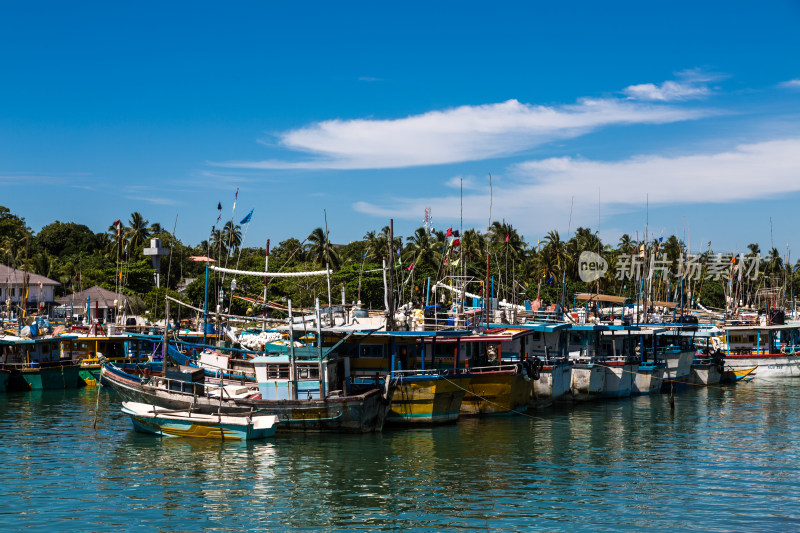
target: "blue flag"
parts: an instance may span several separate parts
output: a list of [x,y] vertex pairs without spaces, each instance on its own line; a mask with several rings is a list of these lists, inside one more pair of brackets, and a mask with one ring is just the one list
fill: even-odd
[[251,220],[254,209],[251,209],[249,213],[240,221],[240,224],[245,224],[250,222]]

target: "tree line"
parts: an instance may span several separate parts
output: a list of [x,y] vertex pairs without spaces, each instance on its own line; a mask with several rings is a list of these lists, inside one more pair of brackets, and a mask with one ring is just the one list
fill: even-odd
[[[636,240],[626,233],[614,244],[605,243],[589,228],[578,227],[566,240],[555,229],[534,242],[528,242],[510,223],[495,220],[484,232],[478,229],[434,231],[419,227],[409,236],[393,236],[390,256],[390,227],[367,231],[363,238],[345,245],[333,244],[328,231],[315,227],[304,239],[289,238],[270,249],[269,270],[286,272],[331,269],[330,288],[334,304],[340,301],[343,287],[348,304],[359,299],[365,307],[384,309],[383,264],[387,265],[397,303],[432,304],[428,284],[447,279],[468,281],[468,292],[482,294],[488,278],[493,297],[519,302],[540,298],[543,304],[564,303],[570,307],[578,292],[598,292],[637,299],[645,291],[642,281],[614,274],[630,257],[657,258],[663,268],[647,283],[650,300],[700,301],[704,306],[722,308],[734,297],[746,304],[759,305],[754,296],[760,288],[776,288],[789,301],[800,287],[800,260],[792,265],[774,246],[762,258],[758,243],[748,245],[747,258],[759,258],[757,278],[736,280],[738,291],[724,279],[707,279],[706,270],[698,281],[680,280],[682,264],[690,253],[685,243],[673,235],[666,238]],[[85,225],[56,221],[33,233],[23,218],[0,205],[0,263],[42,275],[61,283],[58,295],[65,295],[96,285],[125,294],[133,312],[155,314],[166,293],[195,305],[202,305],[205,294],[205,263],[191,257],[211,257],[219,265],[242,270],[263,271],[266,259],[266,247],[242,247],[242,227],[230,221],[210,232],[209,238],[194,246],[184,244],[159,222],[152,223],[137,211],[98,234]],[[261,314],[262,308],[236,295],[261,301],[266,287],[267,299],[281,306],[291,299],[295,306],[312,306],[316,298],[328,302],[328,280],[324,277],[268,279],[267,284],[259,277],[222,275],[212,271],[210,278],[210,308],[237,314]],[[590,283],[581,280],[578,261],[583,251],[595,252],[608,262],[608,274]],[[171,254],[161,260],[161,290],[156,289],[153,268],[144,250],[155,236]],[[703,270],[717,258],[710,245],[695,253]],[[439,290],[435,301],[448,300],[452,297]],[[195,280],[183,287],[184,280]]]

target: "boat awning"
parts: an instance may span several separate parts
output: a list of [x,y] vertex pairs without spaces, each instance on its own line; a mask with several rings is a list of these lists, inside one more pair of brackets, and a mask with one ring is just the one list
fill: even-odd
[[[630,298],[609,295],[589,293],[578,293],[574,296],[576,301],[592,301],[610,303],[619,305],[623,305],[626,301],[630,305],[634,305],[635,301]],[[676,302],[654,301],[648,301],[647,304],[659,307],[675,308],[680,304]]]
[[537,331],[547,333],[554,332],[570,328],[570,324],[566,323],[534,323],[530,324],[521,324],[512,326],[516,329],[523,329],[531,331]]

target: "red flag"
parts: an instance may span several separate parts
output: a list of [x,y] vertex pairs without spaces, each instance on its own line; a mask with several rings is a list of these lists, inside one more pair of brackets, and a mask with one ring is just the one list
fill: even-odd
[[509,234],[507,234],[505,238],[505,242],[508,243],[509,241]]
[[115,226],[119,226],[121,222],[121,219],[116,219],[118,220],[114,221],[112,225]]
[[460,239],[457,238],[453,240],[452,246],[454,247],[458,247],[460,244]]
[[410,266],[408,267],[407,268],[408,271],[414,270],[413,269],[415,265],[415,262],[412,262]]
[[447,229],[446,233],[446,237],[449,237],[453,235],[452,227],[448,229]]

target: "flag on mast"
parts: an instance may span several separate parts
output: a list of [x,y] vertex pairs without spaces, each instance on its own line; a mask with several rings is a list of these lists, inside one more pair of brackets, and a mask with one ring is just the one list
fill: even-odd
[[250,210],[250,211],[240,222],[240,224],[246,224],[250,222],[251,220],[254,209],[254,208]]

